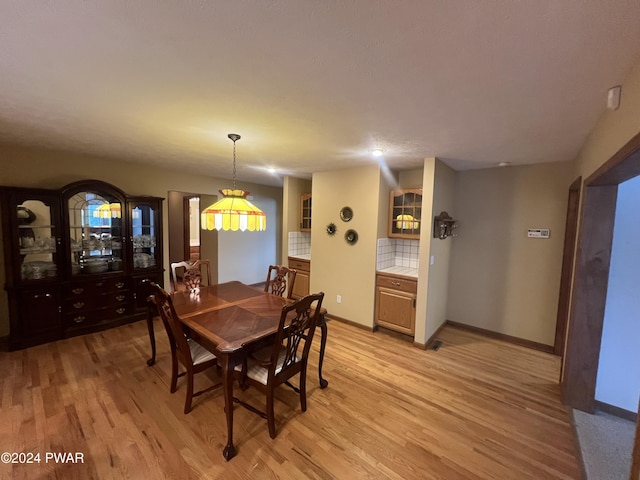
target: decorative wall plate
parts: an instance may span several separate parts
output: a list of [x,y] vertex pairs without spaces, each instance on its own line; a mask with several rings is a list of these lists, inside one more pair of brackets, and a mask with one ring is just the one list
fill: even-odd
[[349,222],[353,217],[353,211],[350,207],[346,206],[342,208],[340,212],[340,216],[341,220],[345,222]]
[[333,223],[331,223],[327,225],[326,230],[327,234],[331,236],[335,234],[337,230],[337,228],[335,224]]
[[345,239],[348,244],[352,245],[356,243],[358,239],[358,235],[356,231],[352,229],[349,229],[345,234]]

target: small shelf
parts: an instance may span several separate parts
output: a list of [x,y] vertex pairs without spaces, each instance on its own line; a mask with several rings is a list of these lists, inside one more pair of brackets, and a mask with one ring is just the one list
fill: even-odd
[[445,239],[450,236],[455,236],[454,229],[457,228],[457,223],[447,212],[443,211],[438,215],[434,217],[433,238]]

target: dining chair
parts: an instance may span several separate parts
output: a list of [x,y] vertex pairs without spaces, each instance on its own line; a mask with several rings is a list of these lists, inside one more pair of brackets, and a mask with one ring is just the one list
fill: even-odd
[[287,298],[292,298],[293,289],[297,272],[295,269],[291,269],[285,266],[273,265],[269,265],[268,273],[264,288],[264,291],[279,296],[284,296],[284,292],[287,291]]
[[202,285],[211,285],[212,279],[209,260],[198,260],[194,261],[184,260],[186,261],[175,262],[171,263],[171,283],[172,291],[175,292],[183,288],[189,291],[199,288]]
[[[234,400],[268,421],[269,434],[272,439],[276,437],[274,409],[274,395],[276,387],[282,384],[286,384],[299,394],[301,410],[305,412],[307,408],[306,395],[306,383],[307,365],[309,353],[320,311],[324,292],[306,296],[283,307],[274,344],[248,356],[243,363],[235,367],[235,373],[243,390],[252,385],[266,395],[266,413],[236,398]],[[295,387],[289,381],[294,375],[299,375],[299,386]]]
[[[217,366],[217,357],[193,339],[186,336],[174,308],[170,295],[159,285],[152,283],[153,294],[147,299],[155,303],[167,333],[170,343],[172,363],[172,370],[170,392],[174,393],[177,389],[177,379],[182,376],[187,375],[187,388],[184,411],[185,415],[191,411],[193,398],[222,385],[218,384],[194,393],[194,374],[202,372],[211,367]],[[179,363],[184,366],[185,372],[178,373]]]

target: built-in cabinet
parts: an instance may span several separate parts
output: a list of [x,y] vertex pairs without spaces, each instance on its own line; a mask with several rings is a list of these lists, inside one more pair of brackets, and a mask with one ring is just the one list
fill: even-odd
[[302,194],[300,202],[300,231],[307,232],[311,232],[311,224],[312,202],[312,196],[309,192],[309,194]]
[[417,280],[405,277],[378,273],[376,276],[375,321],[376,325],[406,334],[411,335],[415,334]]
[[146,311],[146,299],[151,281],[162,283],[162,198],[129,196],[114,186],[97,180],[74,182],[59,190],[26,189],[11,187],[1,187],[4,252],[10,320],[10,348],[15,349],[102,329],[144,318]]
[[289,257],[288,260],[289,268],[297,270],[292,296],[295,300],[310,294],[310,261],[293,257]]
[[418,188],[411,189],[391,190],[390,195],[388,229],[388,238],[418,239],[420,235],[422,223],[422,189]]

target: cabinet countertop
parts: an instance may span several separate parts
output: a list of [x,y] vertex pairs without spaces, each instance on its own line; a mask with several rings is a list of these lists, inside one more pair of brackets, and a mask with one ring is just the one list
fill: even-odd
[[311,261],[311,254],[297,254],[295,255],[288,255],[288,257],[297,259],[302,260]]
[[389,275],[406,277],[410,279],[418,279],[418,269],[416,268],[394,266],[390,267],[376,271],[380,274],[385,274]]

